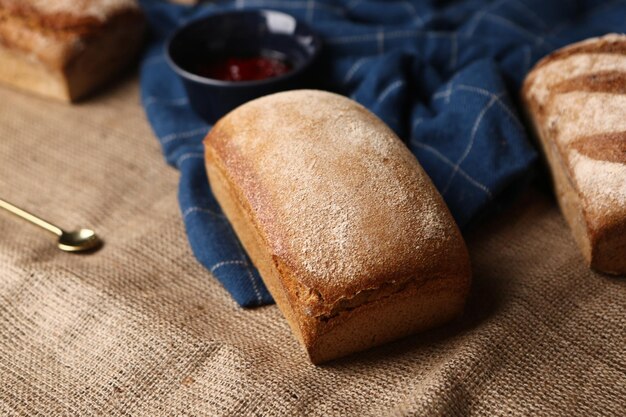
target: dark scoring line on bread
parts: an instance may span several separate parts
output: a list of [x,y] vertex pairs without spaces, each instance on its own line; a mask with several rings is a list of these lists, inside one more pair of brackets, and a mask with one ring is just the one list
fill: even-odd
[[569,146],[581,154],[587,157],[595,160],[626,164],[626,131],[620,132],[612,132],[586,136],[575,139]]
[[553,94],[573,92],[573,91],[596,92],[616,94],[626,94],[626,72],[616,71],[602,71],[589,74],[585,74],[559,82],[551,87],[550,89]]

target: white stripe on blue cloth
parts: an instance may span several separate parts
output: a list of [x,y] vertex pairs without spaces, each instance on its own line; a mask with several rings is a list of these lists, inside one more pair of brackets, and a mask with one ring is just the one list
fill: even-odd
[[[430,152],[439,159],[446,164],[452,167],[456,166],[453,162],[435,148],[431,146],[418,141],[414,136],[411,140],[411,144],[419,148],[425,149]],[[459,167],[459,173],[473,185],[485,192],[489,198],[492,198],[492,194],[488,187],[480,182],[469,175],[466,171]],[[423,123],[423,118],[420,117],[413,120],[411,132],[413,133],[419,124]]]
[[372,59],[371,57],[364,57],[355,61],[346,73],[343,82],[344,85],[348,83],[359,69],[361,68],[363,64]]
[[382,103],[387,97],[390,93],[399,88],[406,83],[405,82],[404,80],[396,80],[384,89],[378,98],[376,102],[378,104]]
[[[485,89],[479,87],[462,84],[460,84],[452,88],[446,88],[446,90],[435,93],[432,97],[435,99],[439,99],[445,97],[447,102],[449,102],[450,97],[453,91],[458,90],[466,91],[475,93],[483,95],[491,98],[495,98],[497,103],[509,116],[515,123],[520,130],[524,130],[523,124],[522,124],[517,116],[514,112],[501,98],[501,96],[497,96],[493,93]],[[449,83],[448,87],[452,86]]]
[[497,101],[505,93],[501,91],[498,95],[494,95],[479,113],[473,125],[471,136],[467,146],[463,154],[456,163],[453,168],[453,170],[447,182],[442,191],[442,195],[445,195],[451,185],[454,178],[460,167],[460,166],[467,157],[472,149],[477,132],[480,125],[484,117],[487,112]]
[[[456,165],[444,155],[440,153],[437,149],[429,145],[413,140],[410,142],[415,146],[426,150],[430,152],[437,157],[443,162],[452,167]],[[478,181],[472,177],[465,171],[459,167],[457,172],[461,175],[470,182],[470,183],[486,193],[489,198],[492,198],[492,194],[488,187]]]
[[289,9],[302,9],[307,10],[307,6],[320,10],[324,10],[344,15],[344,9],[342,8],[320,3],[313,1],[310,6],[308,0],[303,1],[291,0],[239,0],[235,3],[237,8],[250,7],[257,7],[272,8],[270,7]]
[[385,33],[383,28],[382,27],[378,29],[376,37],[377,41],[377,51],[380,56],[384,53],[384,41]]
[[460,90],[475,92],[486,96],[491,98],[495,98],[497,103],[510,117],[513,120],[520,130],[524,131],[523,125],[520,121],[517,116],[511,108],[505,104],[501,98],[499,98],[503,95],[498,96],[495,94],[485,89],[478,87],[461,84],[456,87]]
[[414,21],[421,26],[424,26],[424,21],[419,15],[413,4],[406,0],[402,3],[403,6],[409,13],[413,18]]
[[483,8],[475,12],[473,16],[470,20],[471,23],[466,32],[467,36],[472,36],[474,32],[477,28],[480,22],[487,13],[496,9],[500,6],[506,2],[506,0],[501,0],[488,4]]
[[539,46],[545,44],[545,46],[551,49],[556,49],[556,46],[553,45],[546,41],[544,37],[537,36],[532,32],[520,26],[514,22],[501,16],[488,13],[483,18],[493,22],[498,23],[507,27],[514,30],[530,39],[532,39],[535,41],[535,45]]
[[176,167],[180,169],[181,163],[189,159],[198,158],[204,158],[204,154],[199,152],[187,152],[178,157],[178,158],[175,162]]
[[450,97],[453,91],[454,90],[452,86],[453,84],[453,80],[450,80],[446,85],[446,89],[437,93],[433,94],[433,99],[445,98],[446,103],[449,103]]
[[219,213],[207,208],[195,206],[191,206],[184,210],[183,214],[182,214],[184,218],[193,213],[198,213],[196,212],[202,213],[209,214],[216,217],[224,219],[225,217],[223,214]]
[[208,269],[212,273],[216,270],[224,266],[229,265],[241,265],[246,266],[246,262],[242,260],[231,260],[227,261],[222,261],[215,264]]
[[513,7],[524,14],[528,18],[532,20],[540,26],[546,28],[546,22],[533,10],[527,5],[520,1],[511,1],[506,4]]
[[411,127],[411,133],[413,133],[415,129],[416,129],[418,125],[422,123],[423,119],[423,118],[420,117],[413,120]]
[[[412,30],[395,30],[397,31],[386,32],[384,36],[388,39],[408,38],[417,36],[431,38],[446,38],[451,39],[457,36],[463,36],[454,32],[446,31],[434,31]],[[325,42],[331,44],[344,44],[357,42],[376,41],[378,37],[378,32],[373,33],[368,33],[356,35],[348,35],[329,38],[325,39]]]
[[161,138],[161,143],[166,144],[174,140],[187,138],[207,133],[208,129],[207,127],[200,127],[202,128],[197,128],[189,131],[173,133],[166,135]]
[[153,96],[149,96],[144,99],[143,104],[147,107],[153,104],[158,104],[172,106],[186,106],[189,102],[187,97],[169,98],[161,98]]

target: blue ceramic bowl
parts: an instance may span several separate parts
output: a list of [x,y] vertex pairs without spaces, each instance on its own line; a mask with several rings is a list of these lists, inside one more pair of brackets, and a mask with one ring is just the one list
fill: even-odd
[[[215,14],[193,21],[177,30],[169,40],[166,46],[166,56],[171,67],[182,79],[192,108],[204,119],[214,124],[219,118],[238,106],[254,98],[280,91],[311,86],[313,80],[312,67],[319,53],[321,44],[318,36],[307,26],[288,14],[267,10],[235,11]],[[260,80],[248,81],[225,81],[200,75],[197,68],[204,63],[230,57],[254,57],[252,56],[277,57],[291,64],[291,70],[285,74]]]

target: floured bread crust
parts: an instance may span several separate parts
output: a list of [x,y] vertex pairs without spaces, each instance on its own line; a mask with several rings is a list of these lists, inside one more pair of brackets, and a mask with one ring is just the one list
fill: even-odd
[[626,274],[626,35],[612,34],[571,45],[548,56],[538,63],[525,80],[522,95],[535,130],[541,142],[551,167],[561,208],[589,265],[598,271],[621,275]]
[[441,198],[413,155],[386,125],[363,107],[344,97],[322,91],[302,90],[271,95],[245,104],[220,120],[205,139],[208,173],[212,189],[275,299],[314,362],[319,362],[372,346],[446,321],[460,312],[468,289],[470,272],[467,252],[457,227]]
[[36,93],[68,101],[74,100],[89,92],[121,70],[137,52],[142,42],[144,27],[143,17],[135,0],[66,0],[58,1],[36,0],[0,0],[0,81]]
[[29,20],[34,25],[49,29],[62,30],[89,30],[90,26],[102,25],[116,15],[128,13],[139,13],[139,7],[136,0],[0,0],[0,8],[13,16]]

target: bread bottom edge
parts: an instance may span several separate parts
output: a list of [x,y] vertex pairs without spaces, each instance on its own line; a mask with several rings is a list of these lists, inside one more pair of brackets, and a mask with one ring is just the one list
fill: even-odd
[[330,320],[340,320],[326,332],[321,333],[308,348],[308,354],[312,363],[319,364],[378,346],[443,325],[462,314],[469,286],[459,285],[462,280],[460,277],[438,277],[416,285],[410,285],[404,290],[386,298],[362,305],[351,311],[345,312]]
[[590,267],[598,272],[615,276],[626,276],[626,218],[620,222],[611,225],[597,233],[595,243],[592,248]]

